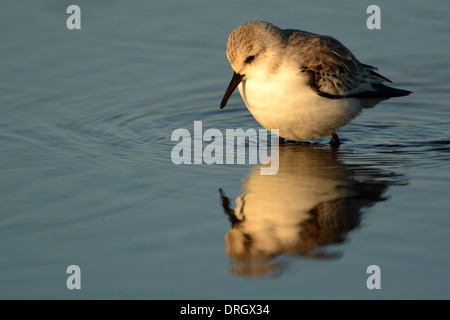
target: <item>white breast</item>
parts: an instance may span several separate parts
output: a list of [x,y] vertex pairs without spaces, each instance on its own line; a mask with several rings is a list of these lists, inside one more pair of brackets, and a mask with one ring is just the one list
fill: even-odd
[[306,84],[307,80],[304,74],[299,71],[295,72],[289,66],[281,65],[276,73],[267,73],[264,68],[260,68],[238,86],[239,91],[247,107],[257,121],[268,130],[279,129],[281,137],[293,140],[303,140],[316,139],[330,135],[331,131],[343,126],[357,116],[363,108],[360,100],[355,98],[343,99],[332,99],[321,97]]

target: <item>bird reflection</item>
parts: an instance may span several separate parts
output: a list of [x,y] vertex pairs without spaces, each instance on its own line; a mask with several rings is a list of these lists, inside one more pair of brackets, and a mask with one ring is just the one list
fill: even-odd
[[362,210],[387,199],[383,196],[388,186],[395,184],[403,184],[401,175],[379,169],[375,160],[365,165],[345,164],[345,154],[322,149],[312,145],[293,144],[279,147],[279,172],[275,175],[260,175],[260,166],[255,167],[244,181],[242,194],[236,199],[235,210],[231,208],[230,200],[222,189],[219,189],[223,208],[231,223],[231,228],[225,236],[226,253],[230,258],[229,270],[231,274],[261,276],[273,276],[279,274],[285,265],[276,258],[283,254],[294,255],[315,259],[335,259],[341,257],[340,253],[326,251],[324,246],[343,242],[349,232],[360,225]]

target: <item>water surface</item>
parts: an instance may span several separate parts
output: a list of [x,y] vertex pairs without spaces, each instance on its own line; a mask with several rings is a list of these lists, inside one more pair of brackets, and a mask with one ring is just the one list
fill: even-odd
[[[448,192],[450,175],[450,89],[448,72],[450,11],[445,1],[394,3],[381,0],[382,30],[366,29],[368,2],[317,2],[223,1],[195,1],[135,2],[132,6],[122,1],[77,1],[82,11],[82,30],[67,30],[67,4],[56,1],[7,1],[1,6],[0,38],[2,57],[0,64],[0,298],[5,299],[321,299],[448,299],[450,295],[448,278],[450,225]],[[173,165],[171,133],[179,127],[193,131],[193,121],[202,120],[204,129],[259,128],[236,92],[222,111],[218,107],[232,73],[225,54],[227,36],[236,26],[253,19],[267,20],[283,28],[298,28],[339,38],[362,62],[380,67],[379,72],[394,81],[395,86],[415,92],[411,96],[388,100],[365,112],[338,133],[344,144],[334,153],[327,144],[327,139],[284,146],[280,150],[280,168],[278,176],[260,176],[259,165]],[[66,268],[75,263],[82,271],[82,290],[68,290]],[[381,290],[368,290],[366,267],[376,264],[381,268]]]

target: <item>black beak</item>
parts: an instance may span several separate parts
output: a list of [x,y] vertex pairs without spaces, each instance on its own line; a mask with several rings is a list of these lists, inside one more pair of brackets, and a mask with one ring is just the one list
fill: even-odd
[[233,75],[233,76],[227,89],[222,100],[220,105],[220,109],[224,108],[226,105],[230,97],[234,91],[238,86],[242,80],[243,76],[238,73],[234,72]]

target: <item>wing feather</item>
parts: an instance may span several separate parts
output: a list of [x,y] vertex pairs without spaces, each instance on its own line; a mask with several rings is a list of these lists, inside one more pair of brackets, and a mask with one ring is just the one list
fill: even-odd
[[410,93],[409,91],[389,87],[382,84],[384,82],[391,82],[390,80],[376,72],[377,68],[360,62],[343,44],[334,38],[330,37],[297,30],[288,29],[283,31],[287,39],[288,50],[294,50],[290,53],[298,58],[300,70],[308,75],[308,84],[320,95],[332,99],[336,99],[352,97],[365,98],[386,98],[396,96],[406,95]]

